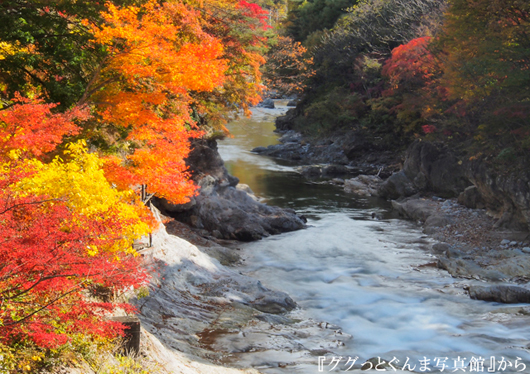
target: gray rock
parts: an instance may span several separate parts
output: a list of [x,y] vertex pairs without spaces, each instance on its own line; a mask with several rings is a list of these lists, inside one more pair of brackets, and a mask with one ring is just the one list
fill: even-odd
[[294,122],[300,113],[300,111],[296,108],[292,108],[287,111],[285,115],[277,117],[275,122],[275,126],[278,131],[283,131],[292,130],[294,126]]
[[270,313],[280,313],[292,310],[297,305],[286,293],[266,288],[257,280],[241,274],[235,269],[223,266],[206,254],[203,247],[197,247],[176,236],[168,235],[162,226],[153,236],[153,246],[143,255],[154,261],[150,264],[154,271],[151,280],[149,296],[139,299],[131,299],[132,303],[137,306],[142,324],[147,330],[155,332],[165,344],[186,353],[204,357],[214,352],[206,350],[200,336],[205,330],[242,328],[248,324],[257,315],[261,315],[260,310]]
[[278,139],[281,143],[300,143],[302,139],[302,134],[291,130],[286,132]]
[[522,253],[518,255],[518,251],[509,250],[503,253],[502,259],[499,263],[495,265],[495,269],[505,274],[506,274],[506,278],[528,277],[530,266],[530,256],[523,254]]
[[360,176],[344,181],[344,188],[345,192],[349,193],[353,193],[362,196],[377,196],[379,187],[382,183],[382,179],[377,176],[373,176],[361,175]]
[[431,214],[426,220],[423,227],[428,228],[444,227],[446,226],[453,223],[453,219],[449,216],[445,214]]
[[297,305],[291,297],[283,295],[278,296],[274,295],[267,295],[268,297],[259,298],[250,304],[251,306],[260,311],[265,313],[276,314],[284,313],[294,309]]
[[416,141],[407,149],[406,159],[403,167],[403,171],[406,175],[414,184],[417,189],[422,191],[429,190],[450,197],[458,196],[467,187],[471,184],[465,173],[465,169],[462,162],[443,144],[438,144],[422,141]]
[[530,303],[530,290],[522,287],[515,286],[511,286],[495,285],[497,286],[479,287],[470,287],[469,292],[470,297],[473,299],[498,302],[503,303]]
[[199,180],[198,184],[200,188],[200,192],[202,196],[210,196],[214,191],[216,187],[217,182],[215,178],[209,175],[206,175],[205,177]]
[[257,106],[260,107],[270,109],[274,109],[275,107],[274,99],[273,101],[271,98],[268,98],[264,100]]
[[190,209],[195,205],[196,205],[196,201],[194,197],[191,197],[189,202],[188,203],[176,205],[169,202],[164,198],[158,198],[154,197],[153,201],[157,202],[155,204],[158,206],[161,211],[172,213],[178,213],[186,211]]
[[458,258],[459,258],[463,256],[463,253],[460,251],[450,247],[446,250],[445,255],[448,258],[453,258],[451,259]]
[[215,233],[214,237],[226,239],[235,239],[243,241],[250,241],[274,234],[300,229],[305,227],[303,220],[295,214],[293,210],[273,207],[260,203],[248,187],[235,188],[239,180],[229,175],[217,151],[216,142],[196,142],[187,160],[192,171],[192,177],[200,188],[198,196],[194,197],[194,204],[190,206],[163,204],[158,200],[154,200],[156,206],[165,214],[198,229],[203,229],[211,233]]
[[424,222],[432,215],[436,212],[437,205],[433,201],[425,199],[417,198],[410,198],[400,202],[393,200],[392,202],[392,206],[399,214],[415,221],[420,221]]
[[483,209],[485,206],[483,200],[477,187],[473,185],[466,188],[458,197],[458,203],[472,209]]
[[250,195],[254,195],[254,193],[250,187],[249,185],[240,183],[236,187],[236,189],[243,191]]
[[495,269],[484,269],[482,268],[474,262],[459,257],[457,258],[439,257],[437,264],[438,268],[448,271],[453,277],[478,278],[490,281],[500,281],[507,278],[507,275],[502,272]]
[[510,242],[510,240],[504,239],[501,241],[501,245],[508,245]]
[[262,153],[267,151],[267,148],[262,146],[258,146],[260,147],[256,147],[251,150],[251,152],[258,153]]
[[392,199],[397,199],[401,197],[406,197],[411,196],[418,192],[417,188],[416,188],[411,180],[407,176],[403,171],[401,171],[391,175],[387,180],[382,183],[378,191],[378,195],[385,198]]
[[437,243],[432,246],[432,251],[436,254],[442,254],[446,252],[450,247],[447,243]]
[[490,168],[485,160],[477,159],[467,163],[466,167],[466,171],[469,178],[477,188],[491,216],[498,218],[496,227],[510,228],[527,231],[530,227],[530,174],[527,168],[507,174],[501,171],[495,171]]

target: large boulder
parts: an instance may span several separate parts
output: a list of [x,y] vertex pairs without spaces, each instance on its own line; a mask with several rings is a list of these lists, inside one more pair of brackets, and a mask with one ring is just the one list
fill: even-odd
[[264,100],[259,104],[258,103],[258,107],[260,107],[268,109],[275,109],[275,105],[274,100],[270,99],[272,98],[268,98]]
[[457,197],[467,187],[471,185],[462,162],[444,144],[421,141],[416,141],[408,148],[405,162],[402,170],[418,190],[423,191],[428,190],[447,197]]
[[171,204],[164,199],[153,199],[155,205],[165,214],[191,226],[196,229],[205,231],[218,238],[246,241],[256,240],[269,235],[305,228],[304,220],[292,210],[269,206],[260,202],[248,188],[237,188],[238,179],[229,175],[217,150],[216,141],[195,141],[192,150],[187,160],[193,179],[199,187],[199,194],[193,198],[190,203],[177,205]]
[[412,220],[425,222],[432,216],[436,215],[438,210],[438,205],[433,201],[429,199],[414,198],[410,198],[402,201],[392,201],[392,205],[393,209],[397,211],[401,215]]
[[414,184],[402,170],[398,172],[394,173],[385,181],[379,186],[378,191],[378,195],[385,198],[392,199],[398,199],[402,197],[408,197],[413,195],[417,193],[418,191],[417,187]]
[[473,185],[468,187],[462,192],[460,194],[458,198],[458,203],[472,209],[481,209],[485,207],[484,202],[480,193],[477,187]]
[[275,126],[277,131],[285,131],[292,130],[294,127],[294,122],[295,120],[298,116],[300,112],[297,108],[293,108],[288,110],[285,114],[285,115],[277,117],[275,122]]
[[471,183],[465,172],[462,161],[457,158],[444,144],[436,144],[424,141],[415,141],[407,150],[404,165],[402,170],[390,176],[382,185],[379,192],[380,196],[392,199],[411,196],[418,192],[429,191],[445,197],[456,197],[468,187]]
[[379,176],[369,175],[359,175],[359,176],[344,181],[344,188],[345,192],[349,193],[353,193],[362,196],[378,196],[378,189],[382,182],[381,178]]
[[494,285],[496,286],[479,287],[481,286],[470,287],[469,292],[470,297],[473,299],[503,303],[530,303],[530,290],[522,287],[501,285]]
[[515,228],[527,231],[530,227],[530,173],[527,169],[505,173],[494,171],[489,167],[484,160],[479,159],[468,162],[466,166],[468,177],[476,187],[476,192],[480,195],[480,199],[493,216],[499,219],[496,224],[497,227],[506,227]]

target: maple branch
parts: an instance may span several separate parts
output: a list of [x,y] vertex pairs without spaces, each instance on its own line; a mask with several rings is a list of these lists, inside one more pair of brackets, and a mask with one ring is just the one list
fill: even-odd
[[80,287],[80,285],[74,287],[69,291],[57,297],[40,308],[35,311],[16,321],[5,323],[2,325],[6,326],[10,326],[20,324],[22,323],[33,316],[47,308],[61,299],[76,291],[76,288]]
[[2,214],[4,214],[9,211],[21,206],[32,205],[36,205],[41,204],[52,201],[62,201],[62,199],[57,198],[55,199],[49,199],[38,201],[22,203],[18,203],[11,206],[7,208],[4,208],[4,210],[0,212],[0,216]]
[[[60,274],[58,275],[53,275],[42,277],[37,281],[30,287],[22,291],[15,295],[7,297],[2,297],[2,301],[5,300],[11,300],[16,298],[27,293],[37,286],[39,284],[47,280],[58,278],[70,277],[74,276],[78,277],[78,275],[76,274]],[[15,290],[16,288],[12,287],[14,288],[0,292],[0,294],[4,294],[11,291]]]

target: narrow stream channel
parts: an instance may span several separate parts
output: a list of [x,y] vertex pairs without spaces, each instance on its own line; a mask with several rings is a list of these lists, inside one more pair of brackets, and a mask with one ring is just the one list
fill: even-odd
[[[309,183],[295,171],[295,164],[252,154],[249,150],[257,146],[266,146],[277,142],[273,120],[285,107],[276,110],[256,109],[253,118],[234,122],[228,127],[234,136],[220,142],[219,149],[229,171],[236,176],[269,204],[292,208],[308,218],[308,229],[271,237],[240,247],[246,264],[239,271],[259,279],[266,286],[287,292],[301,307],[304,317],[337,325],[353,338],[335,347],[322,347],[331,351],[318,368],[318,353],[298,363],[296,356],[280,351],[233,352],[234,362],[242,366],[253,366],[265,373],[305,373],[332,372],[334,358],[343,357],[333,371],[345,371],[351,364],[347,358],[359,357],[356,365],[349,372],[360,369],[360,364],[373,357],[389,361],[395,358],[392,365],[400,370],[409,358],[410,368],[417,372],[530,372],[530,318],[522,314],[504,313],[523,305],[503,305],[468,299],[463,287],[479,281],[456,279],[432,265],[437,261],[427,250],[431,243],[415,224],[395,217],[386,201],[347,194],[338,186]],[[372,212],[377,212],[381,220],[372,220]]]

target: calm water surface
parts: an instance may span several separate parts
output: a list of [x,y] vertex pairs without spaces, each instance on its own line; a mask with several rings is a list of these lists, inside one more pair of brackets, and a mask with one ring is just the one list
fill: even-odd
[[[267,286],[288,292],[302,308],[306,317],[340,326],[344,332],[353,336],[344,346],[334,348],[333,352],[346,358],[358,356],[361,362],[373,357],[401,360],[396,366],[401,368],[408,357],[416,372],[439,372],[446,357],[444,372],[452,372],[460,366],[459,356],[463,360],[465,372],[530,372],[530,357],[527,346],[530,338],[530,321],[528,317],[500,313],[506,305],[470,300],[462,287],[477,281],[455,279],[432,266],[435,260],[427,250],[430,242],[413,223],[395,218],[387,202],[374,198],[364,198],[344,193],[339,187],[308,182],[297,173],[292,163],[252,154],[250,148],[277,143],[277,135],[273,133],[275,117],[284,107],[276,110],[256,109],[253,118],[234,122],[228,127],[234,136],[219,143],[219,149],[229,171],[236,176],[269,204],[292,208],[309,218],[307,229],[271,237],[241,247],[246,261],[241,271],[259,279]],[[271,368],[259,369],[267,373],[319,373],[315,356],[313,365],[308,363],[281,368],[274,363],[274,354],[241,353],[237,356],[239,364],[263,367],[264,355]],[[484,365],[469,365],[471,358],[484,359]],[[421,371],[420,359],[430,360],[426,369]],[[376,212],[383,219],[371,220],[371,212]],[[502,357],[512,363],[503,370]],[[495,370],[491,366],[492,356],[495,360]],[[329,372],[330,366],[324,366],[323,372]],[[528,368],[521,371],[523,362]]]

